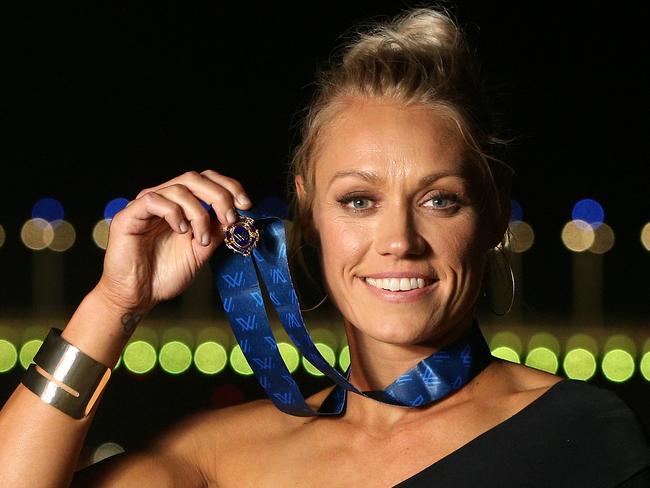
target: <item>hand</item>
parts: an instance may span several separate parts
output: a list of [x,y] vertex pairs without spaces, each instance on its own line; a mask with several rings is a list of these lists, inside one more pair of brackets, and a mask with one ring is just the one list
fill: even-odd
[[[252,206],[241,184],[237,181],[211,170],[200,173],[188,172],[156,187],[145,189],[121,211],[112,220],[102,276],[96,289],[114,305],[123,310],[145,313],[161,301],[173,298],[184,290],[223,240],[224,236],[223,227],[235,221],[237,217],[234,208],[246,209]],[[211,220],[207,211],[200,203],[199,199],[211,205],[219,221]]]

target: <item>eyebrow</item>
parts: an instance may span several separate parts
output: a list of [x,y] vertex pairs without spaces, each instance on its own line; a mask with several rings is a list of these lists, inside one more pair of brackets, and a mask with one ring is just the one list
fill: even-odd
[[[371,183],[375,183],[384,180],[377,172],[362,170],[348,170],[344,171],[339,171],[334,174],[329,183],[328,188],[331,186],[334,181],[340,178],[351,177],[355,177],[360,178]],[[451,171],[440,171],[424,176],[420,181],[420,185],[423,186],[431,183],[443,177],[453,176],[468,180],[467,176],[461,172]]]

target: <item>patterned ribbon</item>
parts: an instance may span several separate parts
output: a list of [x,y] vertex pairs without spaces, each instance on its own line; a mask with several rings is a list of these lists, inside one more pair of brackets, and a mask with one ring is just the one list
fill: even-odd
[[[345,410],[347,390],[386,403],[408,407],[417,407],[440,399],[463,386],[487,366],[492,356],[476,321],[460,339],[427,357],[410,370],[402,375],[384,390],[362,392],[348,381],[350,370],[344,376],[327,362],[316,347],[305,327],[296,293],[289,274],[284,226],[281,218],[259,206],[254,211],[239,211],[243,216],[252,218],[259,233],[259,240],[250,255],[239,254],[220,247],[213,257],[211,262],[216,286],[233,331],[243,353],[260,384],[276,407],[286,413],[297,416],[338,415]],[[314,366],[333,381],[336,386],[317,411],[307,405],[297,384],[283,361],[270,326],[258,277],[258,272],[285,331],[303,356]],[[233,236],[245,245],[250,237],[238,227]]]

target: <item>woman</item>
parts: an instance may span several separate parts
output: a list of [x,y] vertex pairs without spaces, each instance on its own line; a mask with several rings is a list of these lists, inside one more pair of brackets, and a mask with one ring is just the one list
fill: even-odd
[[[362,391],[379,391],[431,355],[461,340],[475,325],[474,312],[488,253],[503,241],[509,218],[509,169],[495,157],[497,144],[462,35],[448,17],[434,10],[416,9],[359,37],[346,51],[342,61],[325,74],[304,126],[302,142],[294,156],[295,218],[306,243],[318,250],[328,296],[343,315],[351,356],[350,382]],[[266,400],[193,416],[163,434],[145,451],[115,456],[74,474],[74,468],[86,433],[99,402],[89,399],[89,409],[74,418],[67,406],[47,404],[44,391],[20,384],[0,413],[0,478],[2,486],[158,486],[393,486],[535,486],[647,486],[650,450],[636,419],[615,395],[588,385],[492,358],[447,394],[416,408],[406,408],[352,393],[339,416],[288,416]],[[102,279],[80,305],[63,332],[61,346],[73,345],[85,353],[87,364],[114,365],[138,322],[158,303],[181,293],[224,240],[224,229],[238,221],[237,212],[252,208],[242,184],[211,169],[201,173],[188,173],[142,192],[113,220]],[[70,387],[46,367],[47,354],[36,360],[37,374]],[[331,387],[307,399],[308,405],[317,410],[333,391]],[[199,200],[210,203],[218,219],[211,219]]]

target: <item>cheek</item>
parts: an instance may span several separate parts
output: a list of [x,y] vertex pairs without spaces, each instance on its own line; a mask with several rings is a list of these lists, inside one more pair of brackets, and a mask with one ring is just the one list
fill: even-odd
[[437,248],[437,253],[443,263],[456,272],[462,274],[471,273],[483,268],[481,264],[485,250],[484,249],[482,237],[477,225],[473,223],[468,223],[468,225],[456,225],[445,233],[447,237],[444,239],[436,239],[432,245],[435,253]]
[[371,239],[369,230],[363,225],[350,225],[341,219],[332,218],[334,219],[323,219],[323,224],[319,226],[319,232],[321,247],[324,271],[326,277],[339,277],[341,274],[354,268],[361,258],[366,252]]

